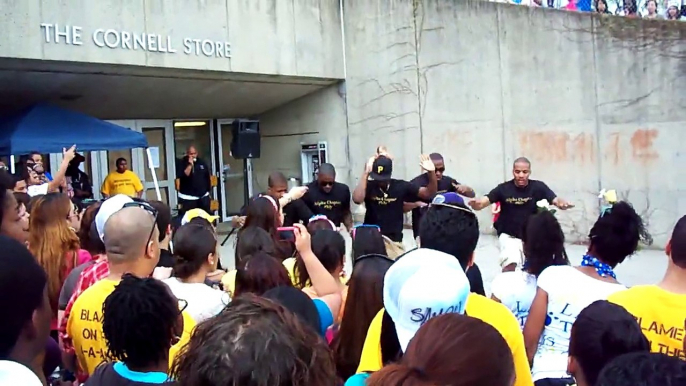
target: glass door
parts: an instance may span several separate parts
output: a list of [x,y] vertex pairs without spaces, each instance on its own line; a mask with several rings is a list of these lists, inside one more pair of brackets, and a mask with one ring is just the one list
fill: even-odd
[[[219,156],[220,182],[222,189],[221,199],[222,209],[221,214],[223,221],[227,221],[231,216],[238,214],[245,203],[244,193],[244,189],[246,178],[243,160],[232,158],[230,151],[230,146],[232,139],[232,125],[233,119],[217,120],[218,126],[217,135],[219,146]],[[252,196],[252,163],[248,159],[247,166],[247,176],[249,195]]]
[[137,149],[139,162],[134,165],[134,171],[140,176],[145,188],[144,194],[144,198],[148,200],[158,200],[153,177],[153,170],[157,179],[160,191],[161,201],[169,205],[172,210],[176,209],[177,205],[177,198],[175,192],[175,170],[173,138],[173,133],[171,121],[163,120],[141,120],[136,122],[136,130],[141,132],[146,136],[151,159],[149,160],[147,155],[145,149]]

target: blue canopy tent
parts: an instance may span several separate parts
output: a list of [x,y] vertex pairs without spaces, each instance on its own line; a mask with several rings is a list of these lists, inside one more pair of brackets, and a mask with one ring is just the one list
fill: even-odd
[[78,151],[92,151],[146,148],[148,159],[157,192],[159,199],[160,195],[156,174],[152,166],[147,140],[144,134],[127,128],[80,113],[61,108],[45,103],[40,103],[16,114],[0,119],[0,155],[23,155],[35,151],[42,153],[62,153],[64,149],[76,145]]
[[43,153],[61,153],[64,149],[76,144],[79,151],[118,150],[136,148],[147,148],[148,144],[144,134],[87,115],[46,104],[37,104],[19,113],[0,120],[0,155],[21,155],[36,151]]

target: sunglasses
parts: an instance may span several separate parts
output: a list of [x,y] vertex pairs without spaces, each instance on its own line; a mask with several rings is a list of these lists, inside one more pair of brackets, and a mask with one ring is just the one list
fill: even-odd
[[445,167],[441,167],[443,168],[435,168],[435,172],[441,172],[441,173],[445,172]]
[[151,229],[145,245],[146,251],[149,244],[152,240],[152,236],[157,225],[157,221],[158,213],[156,209],[146,202],[138,201],[127,203],[123,205],[122,209],[132,207],[136,208],[140,208],[152,215],[154,219],[152,228]]
[[321,187],[332,186],[334,185],[334,182],[319,182],[319,184]]
[[385,255],[379,254],[367,254],[359,256],[353,260],[353,267],[359,262],[366,259],[375,258],[381,259],[392,263],[396,262],[394,260]]
[[368,224],[360,224],[353,226],[353,227],[351,235],[352,239],[355,239],[356,232],[358,228],[371,228],[375,229],[380,232],[380,228],[378,225]]

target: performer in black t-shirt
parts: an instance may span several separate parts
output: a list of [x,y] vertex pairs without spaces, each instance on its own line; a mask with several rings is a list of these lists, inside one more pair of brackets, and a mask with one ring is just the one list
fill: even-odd
[[523,264],[523,257],[521,235],[523,227],[529,216],[537,212],[537,202],[544,200],[560,209],[564,210],[574,207],[571,203],[557,196],[546,184],[541,181],[530,179],[531,169],[531,163],[526,157],[520,157],[515,160],[513,166],[513,179],[500,184],[484,197],[470,200],[468,204],[475,210],[480,210],[499,201],[501,209],[500,215],[495,224],[495,228],[499,237],[501,253],[500,262],[503,271],[511,270]]
[[309,184],[307,193],[302,197],[302,201],[306,204],[313,214],[318,215],[318,214],[325,215],[336,227],[340,227],[342,222],[348,230],[352,230],[352,219],[350,201],[351,194],[349,188],[346,184],[340,183],[335,181],[336,173],[334,166],[328,163],[324,163],[319,166],[317,180]]
[[[444,175],[445,169],[445,164],[442,155],[438,153],[431,153],[429,156],[435,167],[435,173],[437,180],[437,190],[436,194],[440,194],[448,192],[455,192],[467,197],[473,198],[475,194],[474,190],[469,186],[461,184],[451,177]],[[404,207],[405,212],[412,210],[412,217],[413,234],[416,239],[419,233],[419,225],[421,220],[421,216],[432,199],[422,200],[419,196],[412,202],[405,202]],[[428,173],[423,173],[409,182],[420,187],[426,187],[429,183],[429,178]]]
[[368,160],[359,182],[353,193],[353,201],[358,204],[364,203],[366,208],[365,224],[379,225],[382,234],[395,243],[397,247],[403,249],[402,243],[403,235],[403,205],[405,201],[411,201],[416,197],[427,200],[432,198],[436,193],[437,183],[434,164],[427,155],[420,156],[420,166],[427,171],[429,182],[426,187],[419,187],[406,181],[392,178],[392,160],[388,154],[378,149],[376,155]]
[[179,204],[179,217],[182,218],[186,211],[196,208],[200,208],[209,213],[211,212],[210,207],[210,195],[211,185],[210,170],[208,165],[203,160],[198,157],[198,153],[195,147],[191,145],[188,147],[186,155],[182,158],[178,160],[177,171],[177,177],[179,180],[178,200]]

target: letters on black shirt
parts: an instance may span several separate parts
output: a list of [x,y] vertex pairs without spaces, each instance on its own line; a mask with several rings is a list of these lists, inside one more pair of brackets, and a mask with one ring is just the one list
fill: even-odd
[[379,226],[383,235],[395,242],[401,242],[403,237],[402,233],[404,220],[403,215],[403,203],[412,201],[412,199],[418,197],[419,187],[403,180],[391,179],[390,184],[387,190],[382,189],[379,181],[368,181],[366,189],[365,200],[366,213],[365,216],[365,224],[373,224]]
[[[458,184],[460,183],[448,176],[444,175],[441,179],[437,181],[437,194],[449,192],[455,192],[457,191],[453,184]],[[416,238],[419,233],[419,226],[422,215],[427,208],[416,208],[412,210],[412,224],[414,237]],[[423,173],[409,182],[411,183],[419,188],[428,186],[429,184],[428,173]],[[416,202],[420,201],[428,204],[432,200],[424,200],[417,196],[414,199],[407,202]]]
[[308,185],[308,192],[302,197],[302,201],[306,204],[313,214],[319,214],[324,215],[337,226],[341,224],[350,211],[350,205],[351,195],[349,187],[343,183],[335,182],[330,192],[326,193],[322,191],[317,182],[315,181]]
[[510,180],[499,185],[490,192],[487,196],[489,200],[492,204],[500,202],[501,210],[500,215],[495,225],[498,235],[504,233],[514,237],[522,238],[522,229],[529,216],[536,213],[537,209],[536,203],[545,198],[550,204],[556,198],[556,194],[543,182],[536,180],[529,180],[527,187],[516,187],[514,180]]

